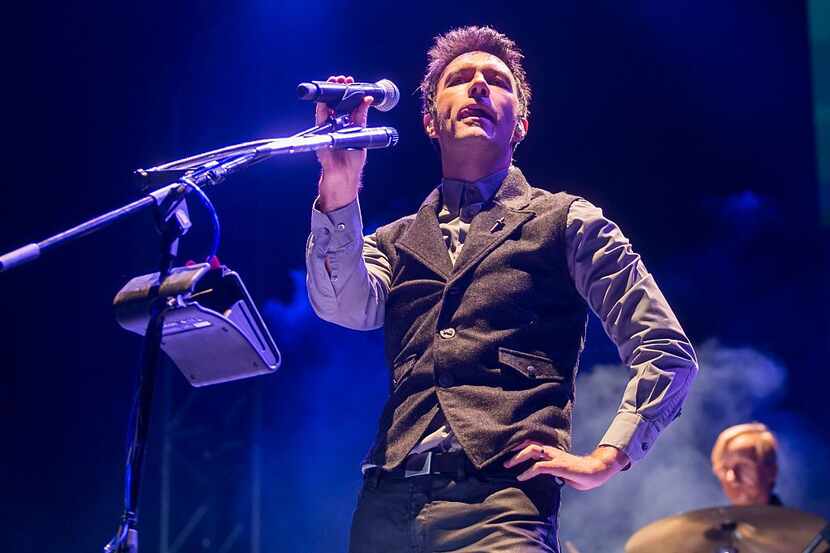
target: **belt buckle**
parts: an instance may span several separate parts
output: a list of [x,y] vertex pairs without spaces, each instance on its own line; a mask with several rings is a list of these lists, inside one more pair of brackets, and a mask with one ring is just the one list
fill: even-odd
[[[420,470],[405,470],[404,474],[404,478],[407,478],[424,475],[427,475],[431,473],[431,461],[433,453],[434,452],[430,451],[426,453],[425,462]],[[417,457],[418,455],[414,456]]]

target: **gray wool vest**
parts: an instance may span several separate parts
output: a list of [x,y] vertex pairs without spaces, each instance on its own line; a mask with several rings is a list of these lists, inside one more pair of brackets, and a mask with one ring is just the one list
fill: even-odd
[[392,282],[385,308],[385,351],[391,371],[391,393],[381,416],[378,433],[367,460],[388,470],[397,467],[422,436],[440,408],[472,464],[481,468],[505,455],[510,448],[529,438],[568,450],[575,379],[584,340],[588,308],[575,289],[567,269],[565,231],[568,208],[577,197],[562,193],[553,194],[530,186],[518,169],[512,168],[491,202],[474,218],[460,256],[452,266],[437,220],[441,191],[434,190],[415,214],[382,227],[376,233],[378,246],[392,263]]

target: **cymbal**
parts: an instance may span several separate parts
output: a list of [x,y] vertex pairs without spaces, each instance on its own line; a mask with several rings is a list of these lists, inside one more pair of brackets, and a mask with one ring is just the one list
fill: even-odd
[[731,506],[702,509],[660,519],[638,530],[625,545],[624,553],[801,553],[826,523],[821,517],[789,508],[762,505],[764,506]]

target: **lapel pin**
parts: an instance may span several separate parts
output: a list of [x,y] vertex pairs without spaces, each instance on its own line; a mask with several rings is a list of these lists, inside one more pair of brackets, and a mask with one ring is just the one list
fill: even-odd
[[504,217],[500,217],[502,218],[497,219],[493,226],[490,230],[490,233],[493,233],[499,230],[504,227],[505,223],[503,222],[505,221]]

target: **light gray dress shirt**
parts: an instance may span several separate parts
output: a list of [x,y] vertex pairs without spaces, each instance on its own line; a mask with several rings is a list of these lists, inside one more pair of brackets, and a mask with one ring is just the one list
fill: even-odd
[[[694,350],[653,278],[618,227],[604,216],[601,210],[584,199],[577,199],[569,208],[566,227],[566,251],[568,268],[576,289],[600,320],[605,331],[617,347],[621,359],[630,369],[629,380],[617,413],[599,444],[612,446],[625,452],[633,462],[641,459],[665,427],[677,416],[698,367]],[[380,328],[384,320],[384,308],[391,281],[391,268],[388,258],[378,249],[375,234],[364,236],[359,203],[355,202],[326,214],[313,207],[306,253],[308,295],[313,309],[323,319],[352,329],[365,330]],[[495,193],[506,174],[506,169],[473,183],[444,179],[442,183],[442,208],[437,216],[453,264],[462,249],[472,219]],[[451,451],[460,447],[440,412],[411,454],[436,449]]]

